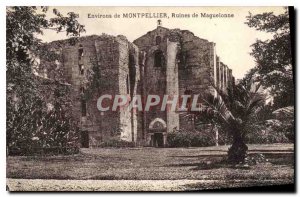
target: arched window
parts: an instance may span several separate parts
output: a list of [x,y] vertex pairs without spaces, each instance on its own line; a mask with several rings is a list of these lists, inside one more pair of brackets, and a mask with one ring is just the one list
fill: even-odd
[[158,36],[156,38],[156,45],[159,45],[161,42],[161,38],[162,37]]
[[158,50],[154,52],[154,67],[163,67],[165,59],[164,58],[163,52],[159,50]]

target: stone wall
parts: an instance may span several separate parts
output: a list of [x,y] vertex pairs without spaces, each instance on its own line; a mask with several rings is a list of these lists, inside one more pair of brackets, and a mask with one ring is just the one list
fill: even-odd
[[[144,103],[145,103],[148,95],[159,95],[161,100],[165,94],[166,90],[166,82],[167,50],[167,38],[168,29],[162,27],[158,27],[156,31],[149,32],[145,35],[134,41],[134,43],[144,55],[144,57],[140,59],[142,64],[141,74],[143,82],[142,92],[143,92]],[[159,118],[167,122],[166,112],[160,110],[160,106],[154,106],[147,112],[143,112],[142,115],[144,119],[143,126],[144,130],[143,131],[144,135],[143,136],[144,142],[149,145],[149,135],[148,137],[150,123],[157,118]],[[157,52],[161,52],[161,55],[165,58],[163,58],[160,66],[155,65],[155,55]],[[160,37],[160,42],[156,43],[158,37]]]
[[[192,95],[197,94],[203,94],[208,93],[211,85],[215,83],[214,80],[215,60],[215,45],[207,40],[201,39],[195,36],[190,31],[184,31],[183,36],[182,53],[185,55],[184,62],[180,62],[181,64],[179,68],[179,90],[181,95],[185,94],[185,92],[190,92]],[[191,115],[187,117],[184,113],[180,117],[180,128],[188,130],[194,129],[194,119]]]
[[[48,44],[51,46],[56,46],[56,50],[62,51],[62,62],[64,69],[66,80],[71,84],[72,88],[70,95],[72,99],[73,106],[72,110],[74,118],[78,120],[78,124],[82,131],[88,131],[89,135],[89,142],[91,146],[96,146],[101,144],[101,142],[109,140],[111,138],[118,138],[127,141],[137,140],[137,114],[124,110],[100,112],[97,108],[97,100],[101,95],[108,94],[115,96],[119,94],[124,95],[130,94],[130,90],[136,95],[137,87],[137,81],[139,81],[139,66],[137,65],[138,55],[138,51],[137,47],[127,41],[124,36],[115,37],[106,35],[100,36],[90,36],[80,38],[74,47],[66,41],[56,41]],[[101,87],[92,90],[92,94],[87,98],[84,92],[88,90],[90,84],[89,75],[93,66],[99,66],[102,80]],[[134,67],[135,72],[134,79],[130,79],[129,74],[130,66]],[[133,55],[133,64],[129,65],[129,55]],[[86,114],[83,114],[83,106],[86,102]]]
[[[144,79],[147,83],[145,87],[145,95],[154,94],[161,94],[170,93],[165,90],[169,88],[168,84],[173,84],[173,90],[178,85],[178,91],[179,95],[183,95],[187,92],[194,94],[205,94],[211,91],[213,85],[225,92],[229,86],[228,84],[232,84],[232,74],[230,74],[230,70],[225,64],[221,62],[219,57],[217,57],[215,46],[216,44],[200,38],[196,36],[190,31],[177,29],[169,29],[159,26],[158,27],[137,39],[134,42],[142,52],[143,50],[146,54],[146,61],[144,69],[145,74]],[[169,69],[167,68],[156,68],[154,65],[154,57],[153,53],[158,50],[162,51],[165,58],[168,59],[169,54],[167,48],[167,40],[178,41],[178,48],[176,57],[177,67],[178,71],[173,71],[171,75],[174,77],[178,75],[178,79],[176,82],[171,80],[170,73],[164,71]],[[145,130],[147,130],[150,122],[156,118],[160,118],[166,121],[168,125],[173,125],[171,127],[179,129],[193,129],[194,125],[193,118],[190,117],[186,118],[185,114],[180,114],[179,125],[172,120],[168,120],[169,112],[164,113],[157,111],[146,113],[146,117]],[[157,43],[158,37],[160,42],[161,43]]]
[[[149,129],[150,125],[167,124],[166,128],[162,128],[162,132],[171,132],[177,129],[194,129],[194,119],[187,119],[182,115],[176,112],[161,111],[160,106],[153,107],[147,112],[135,110],[131,111],[125,110],[100,112],[97,108],[97,99],[103,94],[118,95],[128,95],[128,98],[132,98],[137,94],[142,96],[144,104],[148,95],[159,95],[162,101],[164,95],[204,94],[209,92],[214,86],[225,92],[234,84],[234,78],[231,69],[220,60],[216,53],[215,43],[199,38],[189,31],[177,29],[169,29],[159,26],[158,27],[137,39],[132,44],[123,36],[116,37],[107,35],[81,37],[75,45],[70,45],[67,40],[57,41],[48,44],[50,49],[56,51],[60,58],[55,64],[63,70],[63,77],[67,83],[71,84],[70,96],[73,104],[72,112],[82,131],[88,132],[90,145],[94,146],[99,145],[104,141],[114,138],[135,142],[139,145],[149,144],[149,133],[154,132]],[[90,86],[90,72],[93,66],[98,66],[100,70],[101,85],[93,91],[87,99],[86,92]],[[86,114],[83,113],[83,107],[86,102]],[[157,124],[152,121],[159,120]]]

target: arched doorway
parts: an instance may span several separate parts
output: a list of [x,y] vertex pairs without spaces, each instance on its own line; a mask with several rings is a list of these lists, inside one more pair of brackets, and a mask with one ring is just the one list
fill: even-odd
[[157,147],[165,147],[166,145],[166,130],[167,126],[165,121],[164,120],[160,118],[155,118],[149,125],[149,142],[150,146]]

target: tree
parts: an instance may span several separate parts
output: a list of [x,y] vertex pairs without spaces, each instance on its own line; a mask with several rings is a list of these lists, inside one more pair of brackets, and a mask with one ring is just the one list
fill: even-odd
[[279,123],[275,129],[284,133],[287,138],[288,138],[290,142],[294,142],[295,138],[295,134],[294,117],[294,108],[293,106],[290,106],[286,107],[280,108],[272,112],[273,115],[275,115],[275,120]]
[[[39,58],[53,62],[57,57],[54,52],[45,50],[44,45],[41,40],[37,38],[37,35],[42,34],[44,29],[51,29],[57,32],[65,32],[70,38],[70,42],[74,43],[76,39],[84,30],[84,26],[79,24],[77,20],[78,15],[71,11],[66,18],[55,8],[52,10],[55,17],[47,19],[46,14],[48,11],[48,7],[43,7],[6,7],[6,55],[7,95],[7,144],[8,148],[19,148],[31,146],[46,130],[50,132],[46,136],[46,145],[40,141],[36,142],[43,147],[50,143],[51,131],[64,132],[64,137],[69,135],[74,126],[70,114],[64,112],[63,106],[69,106],[68,99],[60,96],[55,96],[55,105],[53,110],[47,110],[46,101],[48,95],[41,92],[41,82],[38,77],[34,74]],[[52,90],[54,92],[59,91],[58,87],[61,79],[55,78],[53,83],[56,84]]]
[[273,36],[272,38],[264,41],[258,39],[252,46],[252,50],[251,54],[254,58],[256,62],[256,68],[258,72],[260,80],[263,86],[271,90],[271,93],[274,98],[274,103],[278,108],[294,105],[294,91],[293,70],[292,59],[291,44],[290,29],[288,8],[287,7],[283,14],[276,15],[272,12],[270,12],[254,15],[250,13],[248,14],[246,23],[250,28],[254,28],[259,31],[263,31],[269,33]]
[[233,88],[232,92],[229,88],[227,95],[223,93],[216,89],[215,88],[212,94],[203,95],[202,99],[203,105],[202,109],[195,113],[199,118],[204,117],[211,117],[222,129],[227,131],[232,138],[232,144],[228,151],[228,162],[235,164],[246,161],[245,160],[248,148],[245,142],[245,135],[247,134],[255,122],[259,122],[256,116],[265,102],[265,95],[260,92],[260,85],[256,83],[245,85],[239,84]]

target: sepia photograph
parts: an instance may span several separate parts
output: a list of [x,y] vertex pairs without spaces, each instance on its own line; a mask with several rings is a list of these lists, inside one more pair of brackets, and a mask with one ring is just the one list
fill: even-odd
[[292,6],[230,7],[122,7],[88,6],[6,6],[6,190],[10,192],[39,191],[82,191],[171,192],[194,191],[215,192],[220,191],[295,192],[295,32],[295,10]]

